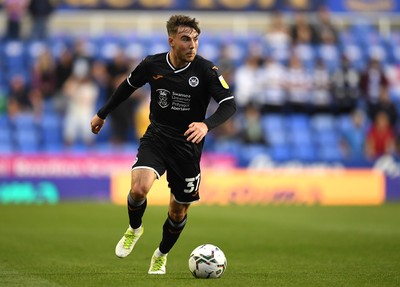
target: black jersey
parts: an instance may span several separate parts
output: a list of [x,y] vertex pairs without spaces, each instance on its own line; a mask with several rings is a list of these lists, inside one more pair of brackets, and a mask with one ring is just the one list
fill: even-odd
[[204,120],[211,97],[219,104],[227,100],[233,100],[233,96],[228,86],[218,71],[217,67],[211,62],[199,56],[182,68],[178,69],[174,68],[169,59],[169,52],[148,56],[141,62],[127,78],[128,84],[135,88],[141,87],[149,82],[151,89],[150,116],[150,120],[173,128],[183,132],[187,129],[189,124],[193,122],[200,122]]

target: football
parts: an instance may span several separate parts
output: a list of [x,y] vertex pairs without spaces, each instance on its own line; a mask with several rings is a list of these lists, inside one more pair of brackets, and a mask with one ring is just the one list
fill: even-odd
[[224,253],[221,249],[214,245],[210,244],[204,244],[197,247],[191,252],[189,259],[189,269],[192,274],[195,278],[220,278],[226,270],[227,265],[227,261]]

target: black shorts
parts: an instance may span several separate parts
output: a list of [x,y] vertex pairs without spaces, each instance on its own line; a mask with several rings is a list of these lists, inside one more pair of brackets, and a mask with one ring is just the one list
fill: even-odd
[[201,173],[200,168],[200,161],[202,144],[194,144],[186,141],[184,136],[157,124],[152,123],[147,130],[145,134],[141,139],[136,160],[131,169],[148,168],[153,170],[159,179],[166,171],[167,180],[170,190],[178,203],[189,203],[200,200],[199,189]]

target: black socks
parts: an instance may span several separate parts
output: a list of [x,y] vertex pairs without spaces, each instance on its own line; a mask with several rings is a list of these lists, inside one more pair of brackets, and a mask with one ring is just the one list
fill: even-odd
[[176,222],[171,219],[169,215],[163,226],[163,233],[162,240],[160,244],[159,249],[162,253],[167,254],[171,249],[176,242],[185,226],[187,220],[187,216],[181,221],[180,222]]
[[139,202],[135,201],[132,197],[130,193],[129,192],[127,203],[128,209],[129,221],[131,228],[135,229],[140,227],[142,224],[142,218],[144,213],[147,206],[147,199],[145,199]]

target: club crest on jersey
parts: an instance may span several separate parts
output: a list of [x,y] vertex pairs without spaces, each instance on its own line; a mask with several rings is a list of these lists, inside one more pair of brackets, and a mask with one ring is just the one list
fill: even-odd
[[194,87],[198,86],[199,82],[199,79],[197,77],[193,76],[191,78],[190,76],[188,83],[189,81],[189,85],[192,87]]
[[161,108],[165,108],[169,106],[170,91],[163,89],[157,89],[156,91],[158,95],[158,103]]

